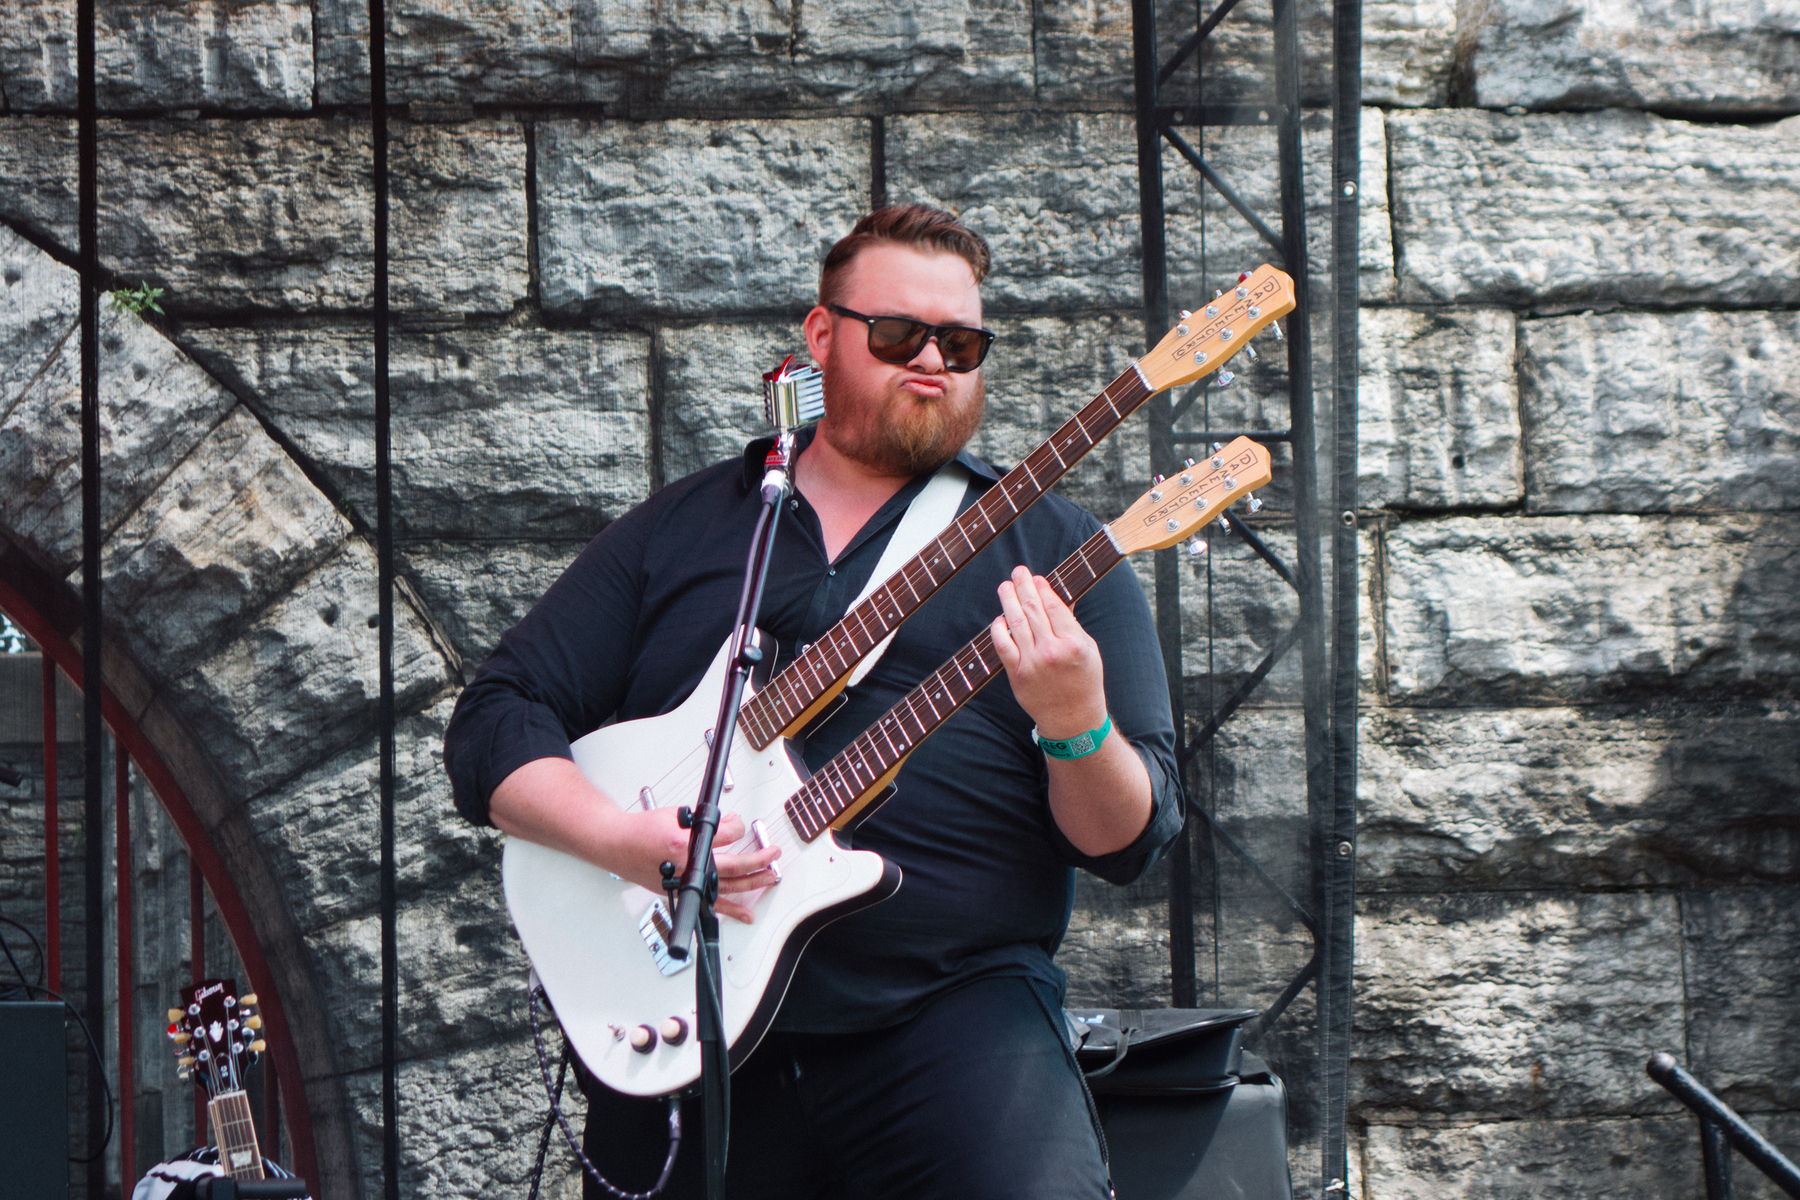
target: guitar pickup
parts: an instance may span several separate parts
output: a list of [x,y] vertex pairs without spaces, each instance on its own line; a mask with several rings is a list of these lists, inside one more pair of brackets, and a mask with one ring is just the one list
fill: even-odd
[[673,932],[671,915],[661,899],[653,901],[640,919],[638,927],[662,975],[671,976],[687,968],[692,960],[691,956],[687,959],[676,959],[668,952]]

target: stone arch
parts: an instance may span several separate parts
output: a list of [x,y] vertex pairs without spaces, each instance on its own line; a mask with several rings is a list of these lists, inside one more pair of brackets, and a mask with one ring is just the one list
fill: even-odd
[[[156,330],[133,315],[103,304],[100,400],[106,639],[101,652],[104,679],[186,792],[240,893],[283,996],[311,1115],[323,1196],[363,1195],[368,1120],[358,1120],[354,1081],[372,1068],[363,1004],[375,990],[355,945],[376,908],[375,703],[378,695],[375,550],[251,412]],[[78,283],[76,273],[0,225],[0,445],[0,574],[58,629],[77,631],[80,554]],[[415,600],[395,610],[396,690],[402,720],[440,728],[457,683],[456,662]],[[438,797],[416,795],[402,819],[402,852],[434,840]],[[487,838],[459,832],[444,835],[469,865],[493,849]],[[415,730],[414,747],[434,742],[427,728]],[[429,764],[410,763],[412,780],[427,777]],[[320,929],[347,927],[346,937],[320,938]]]

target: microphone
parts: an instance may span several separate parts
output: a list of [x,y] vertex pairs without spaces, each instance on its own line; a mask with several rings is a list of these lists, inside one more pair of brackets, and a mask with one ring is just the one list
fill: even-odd
[[781,434],[797,430],[816,421],[824,415],[825,407],[821,369],[811,363],[795,367],[795,356],[790,354],[778,368],[763,375],[765,414],[769,423]]

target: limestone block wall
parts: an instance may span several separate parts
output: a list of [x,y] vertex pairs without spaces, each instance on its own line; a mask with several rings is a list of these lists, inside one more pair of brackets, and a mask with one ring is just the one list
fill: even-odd
[[[1640,1072],[1651,1049],[1673,1049],[1791,1149],[1800,1143],[1800,1049],[1787,1001],[1799,988],[1800,806],[1795,799],[1795,429],[1800,426],[1800,18],[1789,5],[1366,3],[1360,239],[1363,684],[1353,1187],[1364,1196],[1582,1194],[1699,1187],[1692,1127]],[[1126,365],[1142,345],[1129,5],[1122,0],[670,5],[459,1],[391,6],[394,482],[403,585],[399,625],[403,1187],[467,1195],[520,1188],[542,1109],[521,1014],[523,962],[499,912],[496,838],[455,822],[435,754],[458,685],[593,532],[642,497],[760,433],[754,377],[794,348],[821,254],[876,194],[954,206],[991,238],[989,413],[975,448],[1010,463]],[[108,593],[115,671],[232,851],[294,1006],[332,1194],[375,1194],[378,1132],[370,162],[365,6],[352,0],[123,1],[101,22],[101,261],[119,282],[163,287],[164,318],[105,317]],[[73,0],[25,0],[0,17],[0,505],[9,559],[77,586]],[[1288,887],[1305,892],[1297,662],[1284,662],[1201,762],[1199,800]],[[1188,712],[1201,715],[1269,649],[1296,613],[1290,593],[1235,539],[1218,538],[1183,594]],[[1264,1005],[1308,953],[1304,931],[1268,892],[1201,842],[1198,960],[1207,1000]],[[1085,885],[1062,960],[1080,1001],[1158,1004],[1169,990],[1165,874],[1121,890]],[[1168,157],[1172,296],[1188,306],[1266,255],[1257,236]],[[1330,7],[1307,0],[1301,22],[1310,257],[1328,282]],[[1228,17],[1202,58],[1207,99],[1256,105],[1270,95],[1269,8],[1256,0]],[[1064,491],[1105,518],[1146,486],[1144,428],[1131,421],[1071,474]],[[1286,427],[1283,365],[1271,354],[1187,417],[1191,429]],[[1267,1043],[1294,1086],[1296,1182],[1318,1189],[1306,998]],[[1253,204],[1275,213],[1273,130],[1207,130],[1201,149]],[[1292,562],[1292,476],[1283,458],[1259,531]]]

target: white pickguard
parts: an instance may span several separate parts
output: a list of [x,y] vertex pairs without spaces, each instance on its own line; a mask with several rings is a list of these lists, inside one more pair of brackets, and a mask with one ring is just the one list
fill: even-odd
[[[578,858],[510,837],[503,855],[504,890],[511,917],[567,1037],[591,1072],[605,1085],[625,1094],[655,1097],[681,1089],[700,1077],[701,1063],[695,1033],[695,970],[690,966],[666,975],[639,928],[647,909],[664,896],[627,883]],[[778,862],[783,881],[755,895],[752,925],[720,917],[724,1025],[735,1065],[761,1040],[791,974],[792,962],[776,977],[783,950],[808,919],[866,896],[869,903],[890,893],[898,874],[875,853],[845,850],[829,833],[808,846],[796,834],[782,806],[803,782],[783,738],[758,753],[739,735],[733,739],[722,808],[749,823],[759,818],[784,850]],[[585,776],[623,808],[650,804],[670,808],[695,805],[728,667],[728,641],[688,700],[669,714],[603,727],[572,744],[574,760]],[[640,1024],[655,1029],[671,1015],[684,1020],[690,1033],[678,1047],[660,1043],[646,1055],[632,1048],[628,1032]],[[754,848],[748,838],[733,849]]]

